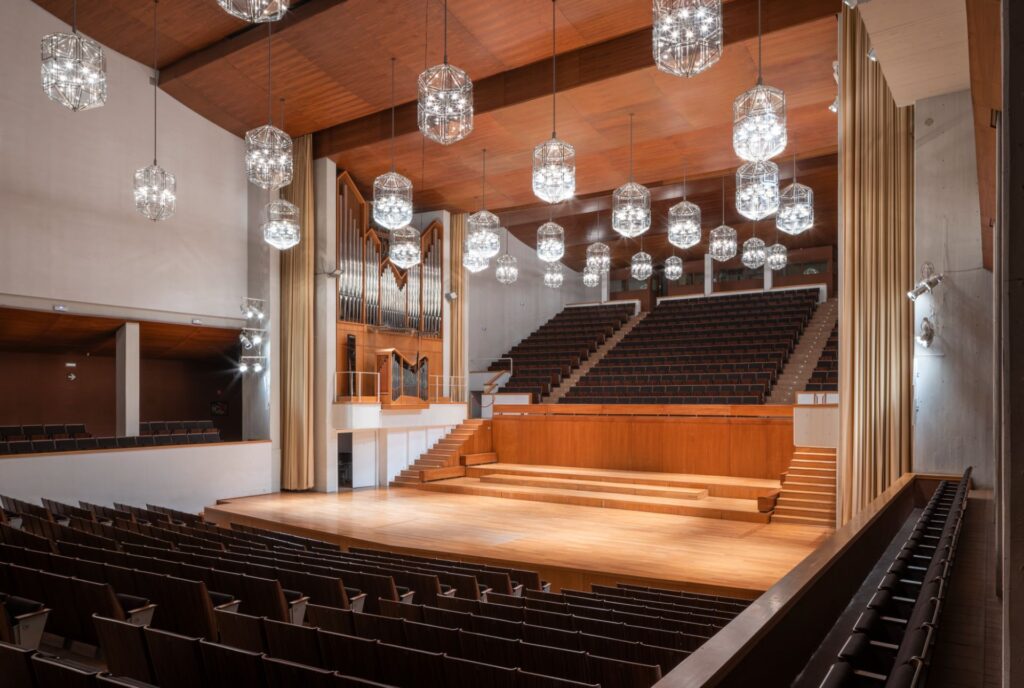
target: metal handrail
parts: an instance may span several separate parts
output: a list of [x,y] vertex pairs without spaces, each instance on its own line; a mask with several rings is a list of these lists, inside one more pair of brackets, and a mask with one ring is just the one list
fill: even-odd
[[375,371],[338,371],[335,377],[335,383],[334,398],[336,403],[347,400],[358,402],[368,402],[375,403],[380,402],[380,373]]

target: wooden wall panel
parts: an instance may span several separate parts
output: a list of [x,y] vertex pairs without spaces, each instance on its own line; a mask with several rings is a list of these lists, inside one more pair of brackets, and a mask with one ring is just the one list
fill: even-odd
[[755,478],[778,479],[789,463],[793,452],[792,417],[689,417],[585,415],[573,416],[497,415],[493,422],[493,445],[500,461],[511,463],[718,475]]

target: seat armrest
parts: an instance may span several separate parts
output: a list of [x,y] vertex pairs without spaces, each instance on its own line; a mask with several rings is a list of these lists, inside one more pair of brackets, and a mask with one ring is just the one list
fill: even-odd
[[408,591],[399,595],[400,601],[401,603],[412,604],[415,593],[415,591]]
[[349,607],[351,611],[358,612],[362,612],[365,606],[365,602],[367,598],[367,593],[361,593],[349,596]]
[[34,650],[38,649],[48,616],[51,611],[47,608],[42,608],[37,610],[14,616],[14,623],[12,627],[14,643],[21,647]]
[[449,587],[448,589],[444,590],[440,593],[442,596],[455,598],[456,594],[456,589]]
[[138,626],[148,626],[154,616],[157,605],[150,603],[143,606],[128,610],[125,610],[126,620],[130,624]]
[[289,614],[290,623],[297,625],[303,625],[306,610],[309,600],[309,596],[303,596],[288,602]]
[[521,597],[525,586],[520,583],[513,583],[512,590],[512,595],[516,597]]
[[232,613],[237,613],[242,601],[238,599],[237,599],[218,605],[214,605],[214,610],[217,610]]

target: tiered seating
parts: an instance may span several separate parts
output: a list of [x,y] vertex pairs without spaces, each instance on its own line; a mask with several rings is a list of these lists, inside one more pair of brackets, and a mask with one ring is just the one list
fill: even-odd
[[[502,388],[502,392],[531,394],[535,401],[548,394],[565,378],[632,317],[635,306],[630,304],[567,308],[550,320],[504,355],[513,361],[512,376]],[[491,366],[491,370],[508,369],[507,361],[499,361]]]
[[643,320],[573,387],[563,401],[567,403],[698,404],[757,404],[765,401],[815,310],[818,290],[796,290],[664,301]]
[[[0,590],[40,600],[51,611],[47,632],[99,646],[112,677],[81,665],[0,643],[0,675],[13,677],[9,685],[124,685],[132,681],[168,687],[204,685],[425,686],[535,688],[605,687],[648,688],[742,610],[746,602],[694,594],[626,587],[550,593],[536,573],[525,570],[355,548],[346,553],[326,542],[253,528],[224,529],[204,522],[199,516],[153,507],[114,506],[110,513],[120,514],[101,536],[88,530],[103,523],[70,515],[61,526],[49,507],[11,500],[24,524],[46,536],[0,524]],[[88,544],[67,540],[80,535],[99,539]],[[150,620],[130,618],[132,614],[149,614]]]
[[219,432],[210,420],[194,421],[156,421],[140,423],[140,432],[138,436],[110,437],[95,437],[87,431],[84,424],[28,425],[20,426],[0,426],[0,455],[89,450],[213,443],[221,441]]
[[859,613],[834,662],[820,685],[824,688],[863,686],[885,686],[901,688],[924,685],[928,666],[955,557],[966,505],[971,469],[967,469],[959,483],[942,482],[926,506],[907,523],[914,526],[900,548],[880,564],[887,565],[867,603],[859,608],[848,609],[846,613]]
[[820,357],[806,387],[806,391],[818,391],[825,392],[838,390],[838,323],[832,330]]

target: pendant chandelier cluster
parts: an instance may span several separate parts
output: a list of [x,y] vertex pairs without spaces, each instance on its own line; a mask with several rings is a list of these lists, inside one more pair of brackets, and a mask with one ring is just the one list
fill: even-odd
[[562,265],[557,262],[553,262],[546,265],[543,279],[544,285],[550,288],[556,289],[561,287],[564,281],[564,274]]
[[629,181],[614,192],[612,202],[612,228],[621,235],[628,238],[635,238],[647,232],[651,225],[651,200],[650,193],[647,188],[633,181],[633,124],[634,116],[631,112],[629,123]]
[[703,72],[718,62],[722,54],[722,9],[721,0],[653,0],[653,52],[655,63],[660,71],[677,76],[692,77]]
[[702,215],[699,206],[687,200],[686,174],[684,169],[683,184],[683,201],[672,206],[669,211],[669,221],[667,233],[667,237],[670,244],[681,249],[688,249],[698,244],[702,237],[701,225]]
[[395,67],[396,59],[391,57],[391,167],[390,171],[377,177],[373,184],[373,217],[375,222],[385,229],[395,230],[408,226],[413,218],[413,184],[408,178],[396,172],[395,161]]
[[552,220],[538,227],[537,236],[537,255],[540,260],[548,264],[557,263],[564,256],[565,248],[564,229]]
[[677,281],[683,277],[684,271],[684,267],[682,259],[680,257],[673,255],[666,259],[664,266],[664,275],[666,280],[671,281]]
[[814,191],[809,187],[797,182],[797,168],[796,157],[794,153],[793,164],[793,181],[780,195],[779,209],[776,218],[776,224],[778,229],[790,235],[798,235],[810,229],[814,222]]
[[552,0],[552,134],[550,139],[536,146],[533,153],[532,182],[534,194],[542,201],[553,204],[568,200],[575,195],[576,183],[575,150],[573,146],[557,138],[557,77],[556,0]]
[[481,209],[467,218],[466,224],[467,228],[466,251],[480,255],[488,261],[499,253],[501,247],[500,238],[501,227],[499,218],[493,213],[486,210],[486,148],[482,152],[482,180]]
[[290,0],[217,0],[220,7],[229,14],[235,17],[251,23],[261,23],[277,21],[285,16],[290,4]]
[[723,177],[722,182],[722,224],[711,230],[709,237],[709,254],[715,261],[724,262],[730,260],[736,256],[737,250],[737,230],[725,224],[725,183]]
[[41,42],[41,76],[42,88],[49,99],[75,112],[97,108],[106,104],[107,96],[106,63],[102,47],[99,43],[79,34],[77,28],[77,0],[73,4],[71,32],[56,32],[45,36]]
[[465,139],[473,130],[474,120],[473,83],[466,73],[448,62],[447,30],[448,22],[447,0],[444,1],[444,54],[443,63],[425,70],[418,78],[417,118],[419,129],[425,137],[443,145],[449,145]]
[[153,10],[153,164],[137,170],[134,175],[133,193],[135,205],[138,212],[151,221],[160,221],[168,219],[174,214],[176,201],[176,176],[160,167],[157,162],[157,103],[159,74],[157,52],[157,12],[158,0],[154,0]]
[[400,269],[407,270],[419,264],[421,260],[421,249],[420,244],[421,236],[419,231],[410,225],[391,230],[389,245],[389,260]]

